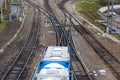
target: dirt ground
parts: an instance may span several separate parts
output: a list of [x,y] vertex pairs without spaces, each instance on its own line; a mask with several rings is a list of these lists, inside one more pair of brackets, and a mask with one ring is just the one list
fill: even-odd
[[[26,68],[25,67],[25,71],[22,76],[23,78],[20,80],[31,80],[32,77],[34,73],[35,69],[35,68],[40,60],[41,58],[41,56],[43,52],[45,46],[55,46],[56,44],[56,39],[54,38],[56,38],[53,27],[51,23],[47,25],[45,23],[46,19],[48,22],[49,20],[45,15],[41,13],[40,16],[40,27],[39,25],[40,28],[39,37],[37,45],[35,50]],[[38,2],[43,8],[43,3],[39,3],[39,2],[42,2],[40,1]]]
[[21,24],[22,23],[17,20],[13,20],[12,22],[8,22],[6,25],[6,26],[2,32],[1,34],[0,32],[0,48],[11,39],[18,29],[20,26]]
[[[96,78],[99,80],[116,80],[112,74],[109,69],[105,64],[96,54],[93,50],[77,32],[73,29],[72,33],[74,37],[74,43],[75,43],[79,53],[80,53],[79,55],[83,57],[83,59],[87,65],[90,70],[95,70],[97,71],[101,69],[105,69],[107,72],[107,76],[101,76]],[[11,62],[15,59],[15,55],[16,57],[22,46],[27,38],[27,36],[29,33],[31,29],[32,20],[33,14],[33,9],[31,8],[29,8],[27,17],[25,21],[24,27],[21,31],[21,32],[15,41],[8,46],[4,53],[0,54],[0,80],[1,78],[1,77],[4,72],[4,70],[8,68],[7,66],[11,64]],[[50,26],[45,26],[45,20],[49,20],[43,15],[41,15],[41,24],[39,41],[37,49],[35,51],[36,55],[32,57],[32,59],[29,63],[29,64],[26,69],[26,73],[28,70],[31,74],[35,68],[35,65],[38,60],[39,57],[40,59],[40,53],[42,50],[43,49],[39,49],[41,45],[42,47],[47,46],[52,46],[56,45],[56,43],[54,31],[51,24],[48,25]],[[119,45],[111,40],[105,37],[99,36],[95,36],[97,37],[98,40],[111,52],[112,52],[115,57],[120,60],[120,53],[119,55],[120,50],[120,48],[119,50],[120,45]],[[6,27],[2,34],[1,36],[0,34],[0,47],[8,41],[16,31],[19,27],[17,26],[21,24],[20,23],[16,21],[14,22],[17,22],[16,27],[17,28],[13,28],[16,26],[12,22],[11,27],[9,23],[8,27]],[[69,2],[65,5],[69,4],[69,6],[67,6],[67,9],[70,10],[73,8],[73,2]],[[28,74],[26,75],[23,76],[27,76],[32,77]],[[94,32],[92,32],[96,35],[96,31]],[[75,1],[81,1],[79,0],[72,0]]]
[[[95,70],[97,71],[101,69],[105,69],[107,71],[107,75],[105,76],[100,76],[96,77],[97,79],[98,80],[116,80],[116,78],[114,77],[112,72],[110,71],[108,66],[106,66],[106,65],[96,54],[93,50],[93,49],[90,48],[90,45],[87,44],[83,38],[82,40],[82,36],[78,35],[78,34],[73,28],[73,36],[74,42],[78,50],[80,57],[81,55],[83,59],[90,70]],[[100,32],[95,29],[90,31],[92,31],[92,32],[96,37],[100,43],[104,45],[106,49],[107,48],[110,52],[112,52],[113,55],[119,60],[120,60],[120,53],[119,55],[120,49],[119,50],[120,45],[116,42],[115,42],[110,39],[106,37],[101,36],[103,35],[97,36],[96,34]],[[67,4],[66,3],[66,8],[71,11],[72,11],[72,14],[77,18],[79,18],[77,14],[74,10],[73,3],[72,4],[69,0]],[[80,36],[79,38],[77,37]]]
[[[1,79],[6,70],[10,67],[8,66],[12,64],[10,63],[15,59],[22,47],[26,40],[28,35],[29,35],[31,29],[33,17],[34,12],[32,7],[30,6],[28,9],[28,13],[25,20],[23,27],[15,40],[0,54],[0,79]],[[29,78],[31,78],[31,74],[32,74],[35,68],[34,68],[38,62],[39,59],[41,55],[42,50],[41,47],[44,48],[46,46],[54,46],[56,45],[56,41],[55,36],[56,38],[52,24],[48,24],[50,25],[48,26],[45,25],[45,21],[48,20],[45,16],[46,15],[41,14],[43,15],[39,15],[41,16],[41,20],[40,25],[41,23],[40,29],[39,38],[34,54],[36,55],[33,55],[28,65],[25,70],[25,74],[24,72],[23,77],[25,76],[27,78],[23,79],[25,80]],[[0,45],[2,46],[3,45],[7,42],[8,42],[10,38],[14,35],[15,31],[20,27],[17,26],[22,24],[21,23],[17,23],[17,21],[14,22],[10,24],[12,25],[8,24],[8,27],[5,28],[5,29],[0,37],[0,41],[1,41]],[[26,75],[26,71],[27,73],[31,73]],[[3,40],[4,39],[6,40]]]
[[[6,47],[4,51],[0,53],[0,79],[1,79],[6,70],[10,67],[8,66],[12,64],[11,63],[14,59],[15,61],[15,59],[22,47],[26,40],[29,33],[30,32],[32,23],[31,24],[32,20],[32,15],[33,16],[32,12],[30,12],[32,8],[30,9],[29,7],[28,11],[28,15],[26,17],[23,27],[18,35],[15,39],[16,40],[13,40],[11,44]],[[12,36],[13,38],[13,36],[18,29],[20,27],[17,25],[21,25],[22,24],[17,21],[12,22],[14,23],[9,23],[8,25],[5,29],[0,37],[0,40],[4,40],[3,39],[5,40],[0,43],[2,47],[2,45],[3,45],[11,39]],[[30,15],[31,17],[29,17]]]

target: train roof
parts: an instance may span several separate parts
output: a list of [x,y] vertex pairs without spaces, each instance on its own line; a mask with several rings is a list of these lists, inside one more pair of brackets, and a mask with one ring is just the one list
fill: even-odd
[[45,65],[47,66],[43,66],[45,67],[41,69],[41,71],[36,73],[37,80],[65,80],[63,79],[68,80],[67,78],[69,77],[69,69],[71,68],[67,68],[60,64],[56,63],[51,63],[49,64]]
[[67,47],[61,46],[63,47],[59,46],[50,46],[46,47],[46,48],[44,52],[42,60],[53,61],[70,61],[70,51],[69,47]]

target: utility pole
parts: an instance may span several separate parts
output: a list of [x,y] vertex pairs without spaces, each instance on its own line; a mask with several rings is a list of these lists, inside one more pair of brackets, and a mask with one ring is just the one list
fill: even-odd
[[114,4],[114,0],[112,0],[112,6],[111,10],[112,12],[112,16],[113,16]]
[[[112,18],[114,14],[113,15],[114,10],[113,12],[114,8],[114,0],[108,0],[108,7],[107,18],[107,22],[106,33],[109,33],[110,29],[113,25],[113,19]],[[112,3],[112,4],[111,5],[111,3]]]
[[112,0],[111,3],[112,4],[111,7],[111,24],[110,22],[111,26],[111,27],[115,25],[113,25],[113,21],[114,11],[114,0]]
[[108,4],[107,7],[108,5],[107,17],[107,22],[106,33],[109,33],[109,28],[110,22],[109,21],[110,9],[110,0],[108,0]]

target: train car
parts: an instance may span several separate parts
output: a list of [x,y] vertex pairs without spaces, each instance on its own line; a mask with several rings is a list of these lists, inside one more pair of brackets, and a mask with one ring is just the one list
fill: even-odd
[[42,56],[41,60],[37,66],[36,70],[32,79],[33,80],[70,80],[70,47],[66,47],[62,46],[63,47],[59,46],[49,46],[45,48]]

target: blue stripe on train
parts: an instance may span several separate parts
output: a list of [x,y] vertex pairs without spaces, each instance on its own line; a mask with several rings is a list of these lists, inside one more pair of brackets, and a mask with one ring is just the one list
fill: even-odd
[[57,63],[65,67],[65,68],[69,68],[70,64],[69,66],[69,62],[61,61],[42,61],[41,63],[40,61],[39,68],[41,69],[45,66],[51,63]]

